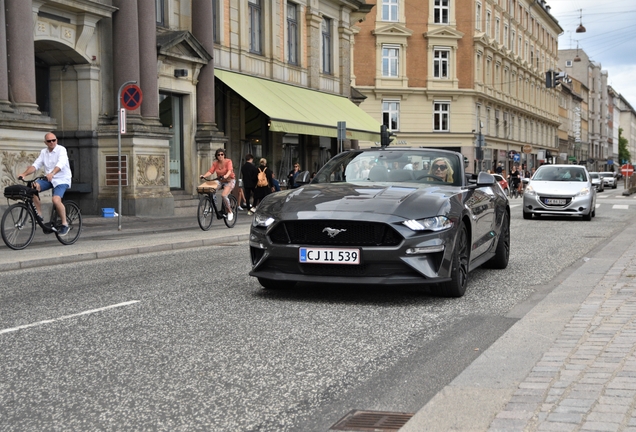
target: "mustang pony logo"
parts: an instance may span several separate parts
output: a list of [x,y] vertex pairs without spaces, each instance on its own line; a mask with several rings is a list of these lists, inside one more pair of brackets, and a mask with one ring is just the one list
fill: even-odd
[[336,229],[328,227],[325,228],[321,231],[323,232],[327,232],[328,236],[331,238],[333,238],[340,233],[346,231],[346,229]]

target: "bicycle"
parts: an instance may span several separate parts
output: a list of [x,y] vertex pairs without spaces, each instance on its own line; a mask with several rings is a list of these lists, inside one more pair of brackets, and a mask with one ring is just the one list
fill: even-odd
[[36,221],[46,235],[54,232],[59,242],[65,245],[72,245],[78,240],[82,230],[82,216],[78,205],[72,201],[62,201],[65,207],[67,223],[69,227],[69,233],[65,236],[60,236],[58,232],[62,224],[54,205],[52,210],[49,223],[44,223],[42,216],[37,214],[37,210],[33,201],[33,196],[38,195],[38,191],[33,186],[35,181],[46,177],[39,177],[28,181],[20,178],[26,185],[16,185],[5,187],[4,196],[9,200],[22,201],[11,205],[5,211],[1,219],[0,232],[4,243],[13,250],[21,250],[27,247],[33,240],[36,228]]
[[219,181],[211,181],[204,178],[208,182],[214,182],[217,184],[204,185],[197,187],[197,191],[200,197],[197,213],[197,217],[200,228],[205,231],[209,230],[213,221],[213,215],[216,215],[217,219],[224,219],[225,224],[229,229],[235,226],[238,215],[238,202],[235,196],[231,194],[227,197],[230,203],[230,207],[234,216],[230,222],[227,217],[226,205],[222,205],[220,211],[217,207],[216,200],[216,193],[220,185]]

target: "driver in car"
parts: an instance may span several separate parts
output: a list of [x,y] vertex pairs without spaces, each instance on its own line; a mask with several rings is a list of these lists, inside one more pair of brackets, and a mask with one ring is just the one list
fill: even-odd
[[449,161],[445,158],[440,157],[433,160],[430,166],[429,174],[439,178],[446,182],[453,183],[453,170],[451,165]]

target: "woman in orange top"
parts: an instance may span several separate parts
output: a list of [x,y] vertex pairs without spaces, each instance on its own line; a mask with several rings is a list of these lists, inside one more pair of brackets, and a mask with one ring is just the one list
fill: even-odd
[[232,212],[229,200],[227,197],[235,187],[235,175],[233,169],[232,161],[228,158],[226,158],[226,154],[224,149],[217,149],[215,153],[216,162],[215,160],[206,174],[199,177],[202,179],[216,173],[217,179],[220,183],[221,194],[227,210],[227,217],[229,221],[233,220],[234,216]]

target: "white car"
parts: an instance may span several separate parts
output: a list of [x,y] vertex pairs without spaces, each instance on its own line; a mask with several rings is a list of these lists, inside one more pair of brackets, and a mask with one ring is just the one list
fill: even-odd
[[558,216],[580,216],[586,221],[591,221],[595,215],[596,201],[596,190],[593,186],[589,174],[584,166],[576,165],[541,165],[530,180],[524,179],[526,187],[523,197],[523,219],[529,219],[545,215]]
[[617,184],[615,176],[614,178],[614,173],[610,172],[601,172],[599,173],[602,177],[604,186],[610,187],[613,189],[617,189]]
[[604,190],[604,183],[600,174],[601,173],[595,172],[589,172],[592,181],[592,185],[595,187],[598,192],[603,192]]

